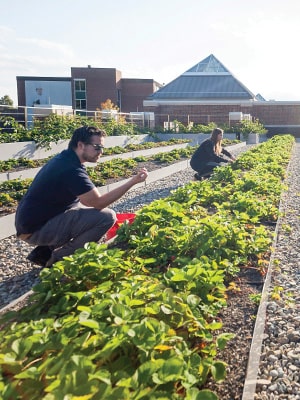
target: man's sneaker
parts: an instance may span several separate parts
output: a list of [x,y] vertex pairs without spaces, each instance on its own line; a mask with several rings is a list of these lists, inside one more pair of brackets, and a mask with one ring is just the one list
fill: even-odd
[[47,246],[38,246],[32,250],[27,257],[28,260],[40,266],[45,267],[47,262],[50,258],[52,253],[52,250]]
[[213,172],[203,172],[202,174],[196,173],[194,176],[196,180],[201,180],[199,181],[206,179],[207,179],[211,177],[211,173]]

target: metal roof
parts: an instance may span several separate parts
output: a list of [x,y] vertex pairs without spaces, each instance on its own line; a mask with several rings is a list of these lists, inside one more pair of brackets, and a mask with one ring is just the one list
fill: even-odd
[[205,59],[194,66],[172,81],[168,84],[164,86],[147,98],[149,100],[190,100],[236,100],[255,100],[255,95],[250,91],[240,82],[225,68],[223,64],[218,61],[214,55],[210,55]]

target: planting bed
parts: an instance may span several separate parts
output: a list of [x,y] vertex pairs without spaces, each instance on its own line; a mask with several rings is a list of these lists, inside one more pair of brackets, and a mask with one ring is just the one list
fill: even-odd
[[[230,291],[228,291],[227,308],[222,311],[219,316],[223,324],[222,331],[235,333],[235,338],[230,341],[219,356],[220,358],[228,363],[227,374],[226,380],[219,385],[210,380],[206,386],[215,391],[221,400],[238,399],[242,399],[243,388],[246,374],[248,357],[251,344],[257,306],[249,297],[249,295],[255,296],[261,292],[263,281],[261,275],[250,269],[245,269],[236,277]],[[152,193],[156,190],[158,190],[157,195],[161,197],[161,194],[167,190],[168,183],[173,182],[174,176],[163,180],[160,184],[160,188],[157,189],[157,184],[153,184],[153,188],[149,186],[147,190]],[[186,181],[191,180],[193,176],[193,172],[188,168],[187,170],[176,174],[178,179],[182,184]],[[121,212],[125,211],[126,203],[129,204],[128,200],[134,193],[128,195],[128,199],[116,203],[115,209]],[[135,197],[140,197],[145,196],[145,188],[136,189]],[[156,167],[148,163],[146,167],[150,170]],[[130,206],[130,211],[135,211],[134,207]]]
[[[257,309],[257,305],[249,298],[249,294],[258,294],[261,292],[262,284],[261,276],[250,270],[240,274],[236,281],[236,286],[232,290],[228,292],[228,307],[221,312],[220,317],[224,325],[222,331],[236,334],[219,356],[224,361],[228,363],[227,376],[225,381],[221,384],[217,384],[211,380],[207,383],[207,387],[216,392],[221,400],[226,400],[241,399],[245,377],[246,376],[247,364]],[[141,200],[144,205],[147,201],[151,202],[154,198],[161,198],[167,196],[172,189],[177,185],[187,183],[193,179],[194,172],[190,168],[169,177],[151,184],[146,189],[140,188],[132,192],[127,194],[127,198],[116,203],[113,208],[117,211],[122,212],[127,211],[126,204],[132,211],[136,211],[139,207],[135,208],[133,204],[138,204],[137,198],[145,197]],[[20,275],[10,280],[11,287],[24,287],[19,294],[20,295],[30,289],[30,282],[37,281],[39,271],[40,267],[33,267],[26,272],[23,277]],[[20,263],[25,263],[29,267],[23,257],[29,252],[23,242],[17,243]],[[10,252],[9,239],[6,239],[0,244],[2,252],[6,254]],[[27,304],[27,298],[18,303],[13,305],[12,309],[17,309]],[[157,165],[148,162],[144,166],[150,170],[154,169]],[[0,304],[5,305],[7,298],[2,298],[0,284]]]
[[[132,174],[133,174],[141,168],[142,168],[146,167],[149,172],[161,169],[162,168],[169,166],[170,164],[166,162],[150,161],[147,161],[143,162],[139,162],[138,166],[133,168],[132,170]],[[15,212],[17,203],[7,207],[9,206],[0,205],[0,217],[11,213]],[[108,178],[106,181],[106,185],[109,185],[116,182],[122,181],[125,177],[121,176],[117,178]]]

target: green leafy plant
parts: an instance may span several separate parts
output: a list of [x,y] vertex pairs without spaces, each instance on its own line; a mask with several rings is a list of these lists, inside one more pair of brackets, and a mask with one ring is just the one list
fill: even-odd
[[[105,185],[109,179],[124,179],[130,177],[134,169],[138,168],[138,164],[148,160],[157,162],[158,163],[172,163],[177,160],[189,158],[193,150],[192,146],[186,149],[173,150],[167,153],[160,153],[154,156],[148,157],[141,156],[134,158],[125,159],[117,158],[97,164],[95,167],[87,167],[87,171],[94,184],[99,187]],[[9,212],[9,208],[14,209],[17,203],[16,201],[22,198],[33,179],[28,179],[22,180],[18,178],[8,181],[0,182],[0,188],[3,195],[1,196],[0,207],[6,206],[5,212]],[[12,171],[12,167],[22,167],[26,166],[31,167],[35,167],[43,165],[43,164],[52,157],[41,160],[34,160],[22,159],[10,160],[6,162],[0,163],[0,169],[8,170]]]
[[[210,376],[219,383],[225,379],[226,365],[218,356],[234,335],[220,332],[223,323],[218,317],[219,310],[226,305],[226,282],[238,273],[239,266],[260,268],[270,250],[273,233],[262,223],[264,216],[262,205],[252,214],[253,202],[248,209],[247,202],[240,194],[265,198],[270,187],[275,187],[270,194],[273,202],[279,199],[279,168],[275,171],[272,182],[269,172],[264,174],[265,183],[254,176],[263,170],[263,161],[253,163],[253,176],[249,168],[215,173],[209,181],[193,182],[176,190],[167,198],[156,201],[140,210],[132,224],[124,224],[119,230],[115,242],[110,245],[91,243],[55,264],[52,269],[42,269],[40,277],[41,281],[33,288],[34,294],[23,309],[3,315],[0,320],[0,387],[3,400],[52,398],[119,399],[217,399],[216,394],[203,387]],[[280,148],[284,154],[278,165],[286,165],[294,138],[286,137],[272,140],[261,149],[262,158],[269,146],[275,153],[269,152],[268,162],[276,157]],[[281,300],[281,287],[274,288],[273,299]],[[232,207],[222,205],[232,199]],[[259,151],[255,152],[259,160]]]
[[1,116],[1,112],[0,114],[0,143],[8,143],[13,142],[30,140],[30,136],[24,126],[18,122],[15,118],[8,116]]
[[249,297],[252,302],[257,305],[259,305],[261,301],[261,294],[259,293],[257,294],[249,294]]
[[78,115],[70,116],[63,116],[55,114],[51,114],[44,118],[34,118],[33,125],[30,129],[25,128],[22,124],[18,123],[13,117],[0,116],[0,143],[5,143],[29,141],[32,140],[36,142],[39,147],[49,148],[52,143],[57,143],[58,141],[70,138],[74,130],[79,127],[84,125],[93,125],[105,130],[108,135],[136,135],[142,133],[140,128],[134,124],[126,122],[123,118],[119,120],[111,119],[104,121],[94,118],[90,118]]
[[[156,142],[146,142],[139,144],[130,144],[124,147],[117,146],[109,148],[105,148],[104,159],[105,161],[105,156],[110,155],[114,155],[131,152],[132,151],[143,150],[153,148],[163,147],[178,144],[188,143],[190,141],[179,139],[173,139],[175,140]],[[35,168],[44,165],[50,159],[55,156],[50,156],[44,159],[30,159],[22,157],[15,159],[11,159],[4,161],[0,161],[0,172],[11,171],[28,168]],[[180,150],[180,157],[189,157],[194,148],[193,147]],[[172,154],[176,154],[175,150]],[[158,158],[161,156],[157,156]]]
[[241,121],[233,127],[230,129],[234,132],[236,132],[241,133],[244,139],[247,139],[250,133],[262,134],[267,133],[267,128],[266,130],[261,122],[257,119],[253,121],[247,120],[243,120]]

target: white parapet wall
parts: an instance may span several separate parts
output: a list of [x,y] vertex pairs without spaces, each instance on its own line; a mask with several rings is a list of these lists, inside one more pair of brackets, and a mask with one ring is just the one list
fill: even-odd
[[[0,144],[0,161],[5,161],[9,159],[15,159],[23,157],[31,159],[43,159],[58,153],[67,148],[69,140],[62,140],[57,143],[52,143],[50,149],[46,149],[41,147],[38,147],[34,141],[8,143]],[[190,145],[194,146],[199,144],[211,135],[207,134],[199,133],[158,133],[153,136],[149,135],[137,135],[129,136],[125,135],[119,136],[108,136],[105,140],[105,146],[109,148],[117,146],[124,147],[129,144],[139,144],[145,142],[155,141],[155,137],[162,141],[167,141],[171,139],[181,139],[190,140]],[[233,140],[237,138],[235,134],[224,134],[224,138]],[[259,141],[266,140],[263,135],[259,135]]]
[[[38,147],[34,141],[24,142],[20,142],[8,143],[0,144],[0,161],[5,161],[9,159],[15,159],[24,157],[31,159],[43,159],[58,153],[67,148],[68,146],[69,140],[62,140],[57,143],[52,143],[50,149],[46,149],[42,147]],[[117,146],[124,147],[129,144],[137,144],[142,143],[146,141],[153,141],[150,135],[140,135],[130,136],[124,135],[122,136],[110,136],[106,137],[105,142],[105,147],[113,147]]]

